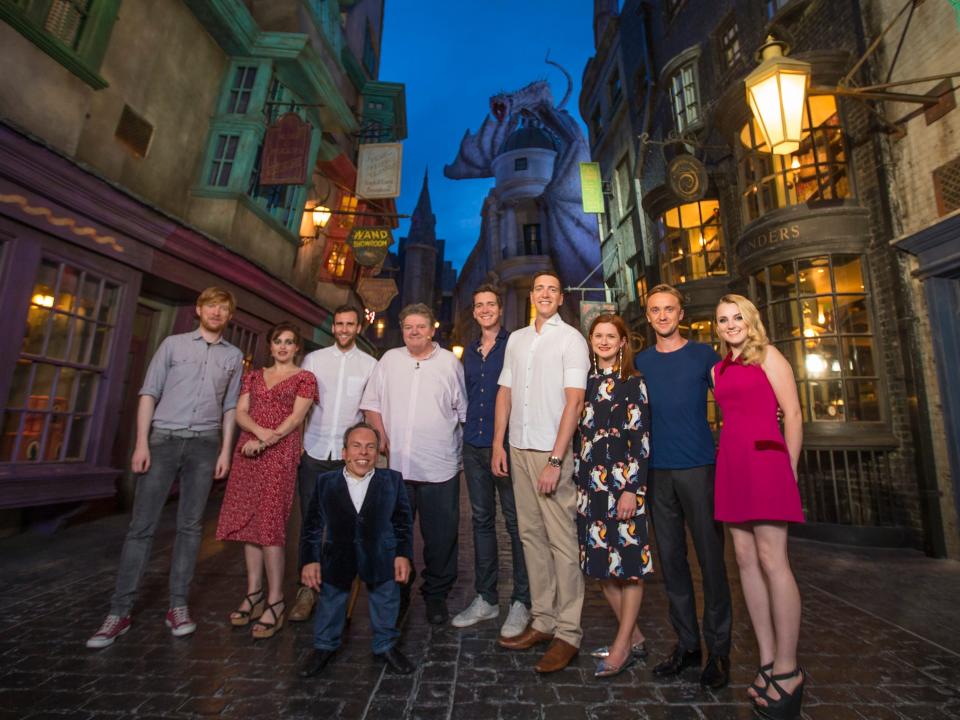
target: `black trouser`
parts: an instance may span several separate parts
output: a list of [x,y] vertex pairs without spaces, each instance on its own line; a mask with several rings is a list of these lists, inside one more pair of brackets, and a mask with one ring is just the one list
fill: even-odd
[[450,480],[438,483],[414,482],[409,481],[405,483],[413,517],[419,516],[419,525],[423,543],[423,559],[424,567],[421,591],[425,599],[445,599],[457,579],[460,481],[459,473]]
[[[298,489],[301,518],[301,529],[304,525],[305,517],[316,490],[316,480],[319,475],[334,470],[343,468],[345,463],[341,460],[318,460],[303,452],[301,456],[298,471]],[[304,563],[304,550],[301,543],[298,561],[298,571],[302,571]]]
[[703,634],[709,654],[729,656],[732,618],[730,594],[724,561],[724,537],[722,525],[714,520],[714,465],[692,468],[651,470],[648,477],[647,494],[660,562],[669,603],[670,619],[681,647],[689,652],[700,648],[700,635],[697,619],[695,594],[687,556],[685,524],[689,527],[702,573],[704,601],[703,618]]

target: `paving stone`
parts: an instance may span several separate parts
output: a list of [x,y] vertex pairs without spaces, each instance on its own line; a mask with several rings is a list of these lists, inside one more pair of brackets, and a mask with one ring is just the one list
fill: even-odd
[[[200,627],[192,638],[174,639],[162,625],[176,506],[166,507],[129,633],[104,651],[89,651],[83,643],[102,620],[114,578],[116,556],[106,558],[102,548],[119,548],[126,524],[123,518],[104,518],[45,539],[0,539],[0,610],[0,719],[121,717],[326,718],[333,720],[496,720],[500,718],[563,720],[746,720],[753,715],[745,690],[755,676],[758,660],[732,557],[728,556],[735,620],[732,643],[732,684],[719,692],[700,689],[695,668],[667,681],[653,678],[650,667],[675,646],[661,577],[647,583],[640,623],[652,657],[612,680],[594,679],[594,660],[583,655],[561,672],[543,676],[532,670],[546,646],[511,652],[497,646],[498,622],[483,623],[465,630],[427,625],[419,593],[413,596],[399,645],[418,667],[410,677],[393,675],[371,656],[369,614],[363,591],[337,657],[318,678],[298,679],[296,669],[312,652],[311,623],[289,624],[271,640],[254,643],[247,630],[234,630],[225,619],[236,604],[244,583],[241,547],[212,540],[218,498],[210,503],[190,608]],[[943,720],[960,718],[960,645],[945,628],[960,627],[960,612],[955,601],[933,606],[911,574],[915,565],[924,581],[935,576],[943,598],[960,596],[960,564],[934,561],[903,551],[849,549],[801,541],[791,544],[804,604],[800,656],[808,675],[804,716],[805,720]],[[607,643],[617,628],[596,582],[587,582],[583,619],[586,647]],[[447,603],[453,613],[473,598],[472,536],[464,491],[459,582]],[[848,578],[853,567],[859,582],[847,592],[839,577]],[[510,549],[501,524],[503,564],[507,569]],[[510,597],[510,575],[501,576],[502,598]],[[860,577],[876,597],[859,594]],[[901,626],[904,615],[912,622],[907,633]],[[888,584],[893,568],[899,583]]]

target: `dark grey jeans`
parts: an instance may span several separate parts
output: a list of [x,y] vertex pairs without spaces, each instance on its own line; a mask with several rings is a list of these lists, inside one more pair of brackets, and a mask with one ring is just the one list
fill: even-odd
[[463,467],[472,510],[472,520],[475,555],[475,591],[487,602],[494,605],[498,604],[498,572],[499,560],[496,527],[496,497],[499,493],[501,509],[511,544],[513,583],[512,601],[520,602],[529,608],[531,604],[528,580],[521,541],[519,536],[516,505],[511,478],[494,476],[491,469],[491,448],[476,447],[464,442],[463,449]]
[[179,437],[169,431],[155,429],[151,433],[149,442],[151,459],[149,470],[137,480],[131,519],[120,559],[115,591],[111,600],[111,613],[121,616],[129,615],[136,598],[139,584],[149,559],[154,533],[174,480],[180,478],[176,536],[169,575],[170,608],[185,606],[202,536],[202,520],[212,483],[217,458],[220,448],[220,432],[213,431],[193,437]]

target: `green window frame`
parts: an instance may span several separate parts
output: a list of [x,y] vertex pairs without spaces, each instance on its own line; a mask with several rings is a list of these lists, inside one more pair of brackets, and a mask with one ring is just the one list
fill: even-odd
[[301,118],[312,122],[314,128],[309,162],[312,168],[319,146],[320,133],[315,120],[310,120],[300,99],[277,78],[275,65],[270,59],[234,58],[224,77],[217,115],[211,123],[209,139],[198,186],[193,189],[196,195],[215,197],[244,195],[254,211],[267,217],[293,236],[297,235],[308,186],[260,186],[259,181],[261,152],[266,129],[282,115],[293,109]]
[[106,88],[108,84],[99,74],[100,69],[117,15],[120,0],[6,0],[0,3],[0,19],[5,21],[35,45],[87,84],[96,89]]

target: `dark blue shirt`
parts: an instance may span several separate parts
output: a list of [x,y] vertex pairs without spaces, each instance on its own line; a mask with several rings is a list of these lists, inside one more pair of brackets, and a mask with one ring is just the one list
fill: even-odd
[[480,340],[472,344],[465,350],[464,359],[465,378],[468,402],[467,412],[463,441],[476,447],[492,447],[496,397],[499,388],[498,381],[503,365],[507,341],[509,333],[501,327],[494,345],[485,358],[480,353]]
[[715,445],[706,414],[707,390],[711,386],[710,369],[721,359],[710,345],[689,341],[681,348],[669,353],[658,352],[655,347],[648,348],[636,356],[635,366],[643,375],[646,382],[651,416],[651,467],[663,469],[682,469],[715,464]]

